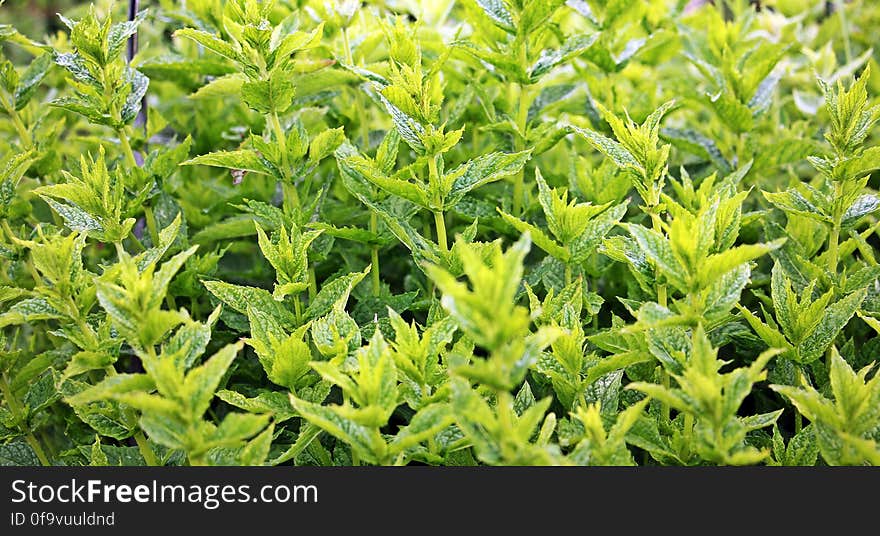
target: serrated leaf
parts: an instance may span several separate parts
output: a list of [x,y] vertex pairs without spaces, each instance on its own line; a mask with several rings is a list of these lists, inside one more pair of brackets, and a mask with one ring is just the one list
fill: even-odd
[[514,153],[505,153],[495,152],[475,158],[464,164],[457,169],[450,172],[449,175],[455,178],[444,200],[444,207],[447,211],[456,205],[468,192],[490,182],[496,181],[520,171],[532,155],[530,150]]
[[859,308],[867,293],[867,289],[861,289],[841,299],[827,307],[823,313],[821,321],[816,325],[802,342],[797,347],[798,355],[802,363],[808,363],[820,358],[837,335]]
[[235,285],[219,281],[205,281],[204,284],[208,291],[228,306],[246,316],[248,307],[258,308],[265,313],[270,314],[286,327],[292,329],[297,327],[295,315],[286,308],[283,303],[275,300],[269,292],[261,288]]
[[356,285],[362,281],[371,270],[371,266],[368,266],[364,271],[352,273],[342,276],[323,286],[304,313],[304,317],[308,320],[314,319],[324,315],[332,309],[334,305],[340,303],[344,304],[348,299],[349,295]]
[[196,157],[181,163],[181,165],[206,165],[238,170],[242,170],[269,175],[273,175],[273,171],[265,165],[264,161],[256,151],[252,150],[238,150],[234,151],[221,151],[210,153]]

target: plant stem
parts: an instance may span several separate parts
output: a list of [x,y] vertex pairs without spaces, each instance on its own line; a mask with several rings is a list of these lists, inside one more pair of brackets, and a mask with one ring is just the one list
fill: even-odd
[[129,237],[134,244],[135,244],[139,251],[145,251],[146,249],[142,242],[137,237],[132,230],[129,234]]
[[[652,221],[653,230],[661,234],[663,233],[660,217],[656,210],[656,207],[649,207]],[[658,303],[663,307],[667,307],[667,290],[666,285],[657,285]],[[659,271],[655,271],[655,276],[660,273]]]
[[[369,149],[369,131],[365,114],[366,108],[363,104],[361,92],[356,90],[354,96],[354,106],[357,113],[358,126],[362,141],[362,145],[364,149]],[[379,296],[381,289],[381,283],[378,251],[379,246],[374,244],[371,248],[371,268],[372,290],[374,296]],[[354,61],[348,33],[348,26],[342,28],[344,52],[346,60],[349,65],[354,65]],[[374,235],[378,235],[378,218],[375,213],[371,213],[369,224],[369,231]],[[376,188],[373,186],[372,189],[375,196]]]
[[302,324],[302,306],[299,294],[297,294],[293,300],[295,317],[298,325]]
[[832,274],[836,274],[839,261],[838,257],[839,257],[838,249],[840,232],[841,227],[840,218],[835,217],[835,221],[829,236],[828,249],[828,269]]
[[447,238],[444,214],[440,211],[435,211],[433,212],[438,243],[442,252],[448,252]]
[[301,208],[300,202],[298,194],[295,187],[290,181],[290,167],[286,142],[286,136],[281,125],[277,112],[274,111],[266,116],[267,122],[272,131],[280,150],[282,157],[282,188],[284,195],[283,205],[289,210]]
[[[668,390],[671,386],[670,376],[661,365],[661,383],[664,388]],[[665,402],[661,402],[661,414],[663,415],[666,422],[670,421],[671,417],[671,409],[669,405]]]
[[273,133],[282,155],[282,163],[284,168],[282,171],[286,179],[289,172],[289,162],[286,144],[286,137],[277,114],[274,110],[268,117]]
[[138,446],[139,451],[144,459],[147,466],[159,466],[160,464],[155,454],[149,444],[143,432],[139,430],[133,436]]
[[291,213],[294,209],[298,209],[301,205],[298,193],[295,186],[285,181],[282,182],[283,200],[283,204],[287,212]]
[[[160,464],[155,454],[149,444],[142,430],[138,430],[133,436],[138,446],[139,451],[148,466],[159,466]],[[108,376],[115,375],[117,372],[114,367],[109,366],[104,369]],[[146,348],[148,354],[151,358],[156,359],[155,351],[151,345]],[[121,248],[121,245],[117,243],[117,248]]]
[[839,16],[844,45],[845,59],[847,63],[851,62],[853,58],[852,46],[851,42],[850,31],[847,17],[845,13],[845,4],[843,0],[835,0],[835,6]]
[[[652,222],[653,230],[662,235],[662,227],[660,217],[655,206],[650,206],[649,209]],[[658,304],[662,307],[667,307],[667,288],[665,284],[657,284],[657,294]],[[671,384],[669,374],[661,366],[661,381],[663,386],[668,389]],[[670,420],[671,410],[667,403],[661,401],[661,412],[667,422]],[[659,270],[655,270],[655,279],[659,274]]]
[[[515,137],[514,148],[516,152],[525,150],[525,140],[529,105],[528,92],[527,86],[518,83],[518,104],[516,118],[516,122],[518,133]],[[525,166],[514,176],[513,183],[513,213],[518,216],[522,215],[524,209],[523,204],[525,170]]]
[[2,226],[2,228],[8,235],[11,241],[15,242],[17,239],[17,235],[13,231],[10,226],[7,218],[3,218],[0,222],[0,226]]
[[572,269],[570,264],[566,263],[565,266],[564,276],[565,284],[566,287],[570,285],[572,281]]
[[159,236],[155,217],[152,208],[149,204],[144,204],[144,210],[146,223],[153,247],[159,247]]
[[684,416],[683,429],[683,435],[685,445],[690,445],[692,440],[694,421],[694,415],[689,412],[685,412]]
[[314,266],[309,265],[308,270],[308,281],[309,285],[308,294],[310,302],[313,301],[317,294],[317,289],[316,276]]
[[132,168],[138,167],[138,165],[128,137],[123,126],[123,128],[117,129],[117,133],[126,163]]
[[[438,245],[440,246],[441,251],[445,252],[448,251],[447,238],[444,214],[440,209],[433,212]],[[433,155],[428,159],[429,173],[429,184],[437,184],[439,181],[439,174],[437,162],[438,155]]]
[[[26,150],[33,147],[33,140],[31,136],[14,107],[6,107],[6,110]],[[6,104],[4,100],[4,105]]]
[[[379,254],[378,245],[373,245],[371,248],[371,268],[372,288],[374,296],[379,296],[381,289],[381,284],[379,268]],[[375,213],[371,213],[370,220],[370,230],[374,235],[377,234],[378,226],[378,218]]]
[[[0,389],[15,420],[25,426],[22,409],[15,397],[4,373],[0,378]],[[43,466],[50,466],[52,465],[45,453],[40,442],[32,432],[28,431],[24,433],[25,440],[32,449]]]
[[26,150],[33,147],[33,141],[31,136],[24,124],[21,120],[15,107],[14,97],[12,95],[8,95],[8,100],[5,92],[0,95],[0,103],[10,117],[13,124]]

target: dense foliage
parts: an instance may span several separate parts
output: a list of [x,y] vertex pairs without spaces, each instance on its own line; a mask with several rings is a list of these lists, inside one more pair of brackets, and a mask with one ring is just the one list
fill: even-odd
[[[372,2],[307,0],[155,0],[130,19],[124,2],[70,6],[49,35],[0,24],[0,329],[0,463],[90,465],[313,464],[841,465],[880,463],[880,376],[875,372],[880,324],[877,169],[880,74],[873,48],[880,11],[875,2],[619,0],[452,0]],[[0,20],[13,23],[16,1],[0,8]]]

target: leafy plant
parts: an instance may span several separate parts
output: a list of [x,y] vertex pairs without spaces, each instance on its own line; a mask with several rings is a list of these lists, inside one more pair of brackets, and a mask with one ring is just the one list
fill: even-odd
[[231,0],[157,1],[131,15],[123,2],[65,3],[64,15],[49,21],[26,21],[17,3],[0,6],[0,465],[863,465],[880,463],[877,360],[880,328],[878,76],[876,31],[880,9],[869,2],[833,2],[818,10],[804,3],[557,0],[464,0],[460,2],[394,2]]

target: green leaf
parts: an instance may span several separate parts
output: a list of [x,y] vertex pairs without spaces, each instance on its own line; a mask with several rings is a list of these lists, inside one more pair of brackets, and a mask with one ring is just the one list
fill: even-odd
[[612,229],[619,223],[626,213],[628,202],[624,202],[606,209],[597,216],[589,220],[586,225],[583,232],[571,243],[570,248],[573,262],[578,263],[585,261],[590,255],[596,252],[598,247]]
[[301,400],[291,396],[291,404],[307,421],[348,444],[361,458],[374,463],[378,462],[380,457],[385,455],[386,444],[377,429],[366,427],[338,414],[333,407],[322,406]]
[[126,72],[125,82],[131,86],[127,94],[120,113],[120,118],[123,123],[127,123],[133,120],[137,115],[141,108],[143,100],[148,88],[149,80],[144,74],[137,70],[129,68]]
[[802,363],[809,363],[821,357],[840,331],[848,322],[859,308],[867,294],[867,289],[861,289],[839,300],[826,308],[819,323],[812,329],[804,340],[797,347],[798,355]]
[[332,309],[334,305],[340,303],[345,304],[351,292],[366,276],[371,270],[371,266],[367,266],[365,270],[361,272],[354,272],[340,277],[327,284],[324,285],[309,305],[304,314],[304,319],[309,320],[314,319],[325,315]]
[[389,446],[392,452],[401,452],[433,437],[454,422],[450,409],[446,404],[437,403],[428,405],[422,408],[410,419],[409,424],[400,429]]
[[[663,274],[679,289],[686,289],[687,274],[685,268],[675,255],[668,241],[658,232],[636,224],[626,224],[626,228],[635,239],[647,258],[656,264]],[[720,272],[710,272],[716,274]]]
[[53,63],[53,59],[52,54],[46,53],[35,58],[21,76],[14,92],[14,107],[16,111],[22,110],[30,100],[38,87],[47,74]]
[[503,211],[499,208],[496,209],[504,220],[521,233],[529,233],[531,240],[540,248],[553,257],[558,259],[564,262],[568,262],[570,255],[569,251],[546,234],[539,228],[533,225],[523,221]]
[[273,175],[273,171],[265,165],[264,161],[256,151],[252,150],[238,150],[234,151],[221,151],[210,153],[196,157],[181,163],[181,165],[206,165],[225,168],[248,171],[262,174]]
[[475,0],[484,13],[500,28],[505,31],[512,34],[516,32],[516,29],[513,15],[506,4],[505,0]]
[[220,98],[239,95],[246,80],[245,76],[239,73],[232,73],[221,76],[214,79],[202,86],[189,97],[193,99],[203,99]]
[[845,229],[855,225],[865,216],[873,213],[880,209],[880,197],[872,194],[865,194],[858,197],[846,210],[841,221],[841,227]]
[[56,389],[55,382],[54,371],[50,369],[41,374],[36,380],[32,381],[23,399],[24,404],[32,415],[43,411],[61,398],[61,393]]
[[785,212],[808,217],[818,221],[827,222],[831,223],[831,219],[818,208],[807,200],[797,190],[786,190],[788,191],[778,193],[762,192],[765,198],[773,204]]
[[105,399],[112,398],[117,395],[133,392],[142,391],[148,391],[155,388],[155,381],[146,374],[117,374],[107,377],[99,383],[87,389],[83,390],[71,395],[66,395],[66,401],[73,406],[78,406]]
[[177,37],[182,37],[190,39],[210,50],[233,61],[241,61],[241,53],[232,45],[224,41],[219,37],[213,34],[203,31],[188,28],[184,28],[175,31],[174,35]]
[[287,309],[282,302],[276,301],[268,291],[259,288],[235,285],[220,281],[205,281],[204,284],[208,291],[221,301],[239,313],[246,315],[249,306],[256,308],[267,314],[271,315],[284,326],[291,329],[297,327],[297,322],[294,314]]
[[385,107],[391,117],[400,136],[417,154],[424,154],[425,147],[420,137],[424,134],[425,128],[417,121],[408,115],[393,104],[380,92],[377,94],[380,101]]
[[192,416],[200,416],[206,411],[223,376],[243,346],[242,342],[225,346],[203,364],[191,370],[186,377],[182,388],[181,397],[186,400]]
[[295,93],[294,79],[292,74],[281,70],[272,72],[266,80],[244,82],[241,87],[241,97],[243,102],[253,110],[263,115],[275,113],[282,114],[288,110],[292,104]]
[[639,163],[627,149],[620,143],[592,130],[576,127],[572,127],[574,131],[582,136],[596,149],[609,158],[619,167],[623,169],[635,169],[639,167]]
[[710,255],[703,264],[700,269],[700,280],[705,283],[710,284],[712,279],[738,268],[742,265],[779,248],[784,244],[785,240],[781,239],[765,244],[746,244],[734,247],[723,252]]
[[15,441],[7,444],[0,445],[0,466],[38,466],[42,465],[34,450],[25,441]]
[[358,172],[362,177],[390,194],[397,196],[425,208],[431,208],[427,193],[424,187],[419,184],[405,180],[387,176],[362,159],[348,159],[345,162],[350,168]]
[[272,415],[274,422],[279,423],[290,419],[298,415],[291,405],[289,399],[289,394],[276,391],[270,391],[262,392],[256,396],[249,398],[240,393],[230,390],[222,389],[216,392],[216,396],[225,402],[240,409],[253,413],[266,413]]
[[598,34],[593,34],[589,35],[581,35],[570,37],[565,40],[560,48],[552,50],[544,50],[537,61],[529,68],[529,77],[532,82],[536,82],[543,76],[548,73],[557,66],[570,59],[579,55],[590,48],[598,39]]
[[499,180],[507,176],[520,172],[531,156],[531,150],[514,153],[505,153],[495,152],[473,159],[446,175],[454,178],[448,193],[444,200],[444,209],[448,210],[455,206],[467,193],[487,183]]
[[345,139],[344,128],[342,127],[332,129],[328,129],[321,132],[312,140],[309,146],[309,161],[312,165],[316,165],[325,158],[333,154]]

